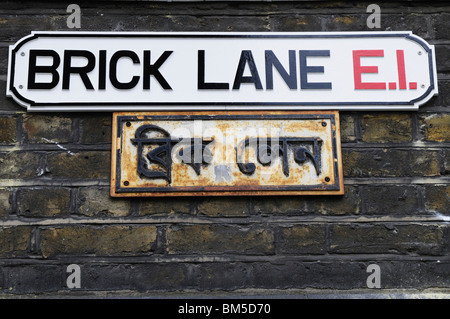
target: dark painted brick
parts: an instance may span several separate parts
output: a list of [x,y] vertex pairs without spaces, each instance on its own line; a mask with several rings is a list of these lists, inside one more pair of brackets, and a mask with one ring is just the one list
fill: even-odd
[[33,31],[38,30],[53,30],[52,23],[52,16],[46,15],[28,15],[14,14],[10,15],[2,14],[2,20],[1,27],[2,31],[0,35],[0,41],[9,41],[16,42],[21,38],[28,35]]
[[418,201],[418,192],[416,186],[397,185],[399,186],[384,185],[386,186],[366,186],[362,187],[361,196],[363,214],[385,216],[419,214]]
[[[11,98],[6,96],[6,94],[2,93],[4,94],[0,94],[0,110],[2,111],[24,112],[26,109],[22,107]],[[0,80],[0,92],[6,92],[6,82],[2,80]]]
[[344,195],[334,196],[325,195],[313,196],[267,196],[259,198],[253,200],[252,211],[256,214],[260,214],[264,216],[279,215],[304,215],[313,214],[334,215],[359,214],[360,210],[360,196],[359,191],[356,187],[350,186],[344,186]]
[[402,224],[398,225],[394,224],[356,224],[332,225],[330,232],[330,253],[351,254],[371,253],[388,254],[408,254],[431,255],[440,255],[444,252],[445,244],[443,236],[445,227],[441,225],[419,224],[412,223],[406,225]]
[[85,255],[92,254],[96,256],[144,255],[152,254],[152,246],[156,240],[156,226],[129,226],[125,225],[103,226],[94,226],[74,225],[76,226],[55,227],[43,228],[40,232],[40,248],[43,256],[48,257],[58,255]]
[[[130,269],[126,269],[125,273],[129,275],[129,279],[127,280],[132,288],[142,292],[159,290],[170,291],[174,291],[178,289],[175,287],[183,287],[195,289],[200,288],[195,286],[191,278],[193,272],[192,268],[202,267],[181,263],[171,263],[156,263],[136,264]],[[206,272],[202,274],[206,275]]]
[[[201,21],[201,30],[216,31],[256,32],[261,31],[270,31],[270,25],[267,17],[263,16],[254,16],[252,13],[247,16],[232,17],[228,16],[205,16]],[[181,24],[178,28],[182,27]],[[198,32],[198,29],[194,30]]]
[[[0,74],[7,74],[8,62],[8,58],[9,50],[8,46],[0,46]],[[1,19],[0,22],[1,24]]]
[[426,40],[431,38],[432,36],[429,31],[427,21],[430,20],[430,16],[423,14],[418,14],[414,12],[410,13],[402,12],[390,14],[383,14],[383,6],[384,5],[380,4],[381,10],[381,30],[387,30],[385,29],[396,31],[402,31],[406,30],[411,31],[416,35],[420,36]]
[[252,265],[251,271],[252,276],[250,282],[247,286],[258,288],[286,289],[299,288],[303,289],[306,288],[328,289],[331,287],[338,289],[349,289],[359,287],[366,287],[366,280],[365,265],[362,263],[347,263],[343,261],[325,262],[313,262],[291,261],[289,260],[281,264],[268,262]]
[[431,23],[432,21],[432,29],[434,30],[436,39],[448,39],[448,31],[450,27],[450,13],[446,12],[442,12],[442,13],[432,16]]
[[26,217],[57,217],[68,216],[70,212],[70,190],[67,188],[37,188],[22,188],[17,191],[17,214]]
[[41,293],[60,291],[66,287],[66,276],[69,276],[66,272],[67,264],[63,265],[56,265],[16,264],[14,265],[6,265],[1,267],[4,273],[5,280],[4,284],[0,290],[4,293],[13,295],[22,294],[34,294],[38,297]]
[[111,114],[107,113],[108,114],[91,114],[87,117],[82,118],[80,122],[81,131],[80,135],[81,135],[80,139],[81,143],[86,144],[107,143],[111,143],[112,137],[112,131]]
[[280,197],[276,196],[265,196],[253,201],[253,211],[258,214],[264,215],[276,215],[280,214],[291,215],[301,215],[305,213],[306,209],[306,202],[305,197],[295,196],[284,196]]
[[109,151],[82,151],[70,154],[66,152],[62,153],[58,152],[50,155],[48,157],[47,171],[54,177],[61,178],[73,178],[110,179],[110,164],[111,158]]
[[[367,289],[368,264],[377,264],[380,268],[382,289],[447,288],[450,284],[448,269],[450,265],[448,260],[437,261],[393,260],[371,260],[367,261],[355,261],[337,260],[308,262],[291,260],[272,262],[268,261],[246,262],[190,262],[178,263],[173,261],[157,263],[153,262],[127,263],[101,262],[78,263],[81,269],[81,289],[68,289],[66,285],[66,269],[71,260],[56,261],[44,263],[23,263],[12,265],[1,265],[0,270],[0,278],[4,278],[0,291],[5,295],[30,294],[37,296],[42,293],[50,292],[57,296],[72,296],[76,298],[88,292],[100,291],[104,297],[105,293],[128,295],[136,293],[158,294],[165,292],[189,293],[196,291],[210,295],[216,293],[232,292],[238,289],[279,289],[278,294],[287,294],[286,289],[323,289],[310,296],[320,296],[321,291],[325,295],[331,291],[339,298],[351,289]],[[378,290],[372,289],[375,298]]]
[[214,253],[258,254],[274,254],[274,235],[271,229],[258,226],[252,226],[248,227],[231,225],[206,225],[200,224],[198,225],[182,225],[170,226],[167,230],[167,249],[170,254],[176,254],[195,253],[197,254]]
[[365,149],[346,149],[342,150],[343,160],[344,177],[391,177],[424,176],[440,176],[439,156],[439,152],[435,151],[392,149],[387,148],[385,149],[373,149],[369,150]]
[[450,81],[446,80],[439,80],[438,78],[438,84],[439,94],[430,99],[430,100],[419,108],[419,112],[420,111],[426,112],[430,107],[441,107],[445,110],[446,109],[450,106]]
[[278,249],[280,254],[322,254],[326,251],[325,244],[325,225],[295,225],[287,227],[280,227],[280,239],[277,243]]
[[361,201],[359,192],[358,188],[351,186],[344,186],[344,195],[334,196],[325,195],[315,196],[305,196],[305,212],[316,214],[319,213],[325,215],[335,215],[360,214],[360,205]]
[[438,72],[449,72],[450,70],[450,45],[443,44],[437,43],[439,44],[435,44],[435,53],[437,64],[436,62],[436,67]]

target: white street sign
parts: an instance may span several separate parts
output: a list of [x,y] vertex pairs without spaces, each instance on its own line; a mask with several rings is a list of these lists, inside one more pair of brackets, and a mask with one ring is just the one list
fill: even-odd
[[117,111],[186,110],[327,110],[415,110],[438,93],[434,47],[408,31],[371,32],[259,33],[202,33],[198,32],[168,33],[128,32],[34,32],[10,47],[7,94],[30,111]]

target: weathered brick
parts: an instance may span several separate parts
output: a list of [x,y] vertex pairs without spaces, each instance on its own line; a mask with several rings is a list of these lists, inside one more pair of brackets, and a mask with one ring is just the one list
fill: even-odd
[[24,188],[17,191],[17,214],[26,217],[60,217],[69,215],[70,203],[70,190],[67,188],[32,188],[28,189]]
[[23,121],[23,128],[25,132],[25,140],[30,143],[65,143],[72,142],[72,119],[67,117],[62,117],[58,115],[50,114],[44,115],[25,115]]
[[3,287],[3,292],[13,296],[19,294],[33,294],[37,296],[43,293],[48,292],[52,293],[67,287],[65,276],[57,275],[65,272],[67,265],[43,264],[32,264],[24,262],[26,263],[8,263],[1,267],[5,274],[5,279]]
[[450,174],[450,150],[445,150],[443,151],[444,169],[444,174]]
[[448,31],[450,27],[450,13],[446,12],[442,12],[439,14],[431,16],[432,29],[434,30],[436,39],[448,39]]
[[80,128],[81,126],[80,135],[80,139],[81,143],[86,144],[107,143],[111,143],[112,134],[111,119],[111,114],[102,114],[92,113],[87,117],[83,117],[80,122]]
[[[141,263],[137,264],[126,264],[117,271],[112,272],[114,276],[112,279],[118,278],[117,282],[122,282],[125,287],[133,287],[131,289],[143,292],[163,290],[166,291],[174,291],[178,289],[175,287],[186,287],[195,289],[199,289],[192,284],[192,273],[196,267],[192,267],[192,265],[184,263]],[[117,285],[109,280],[103,279],[106,286]],[[96,287],[95,280],[92,284],[92,288],[97,290],[98,284]],[[93,276],[97,278],[97,282],[102,276]],[[111,270],[108,269],[105,271],[110,274]]]
[[[22,112],[26,109],[22,107],[11,98],[6,96],[6,94],[0,94],[0,110],[5,111]],[[0,92],[6,92],[6,83],[4,80],[0,80]]]
[[126,216],[129,214],[130,208],[130,202],[128,199],[124,199],[112,198],[109,193],[109,188],[104,188],[91,187],[87,188],[81,188],[79,192],[79,214],[91,217],[109,216],[113,217]]
[[437,72],[449,72],[450,70],[450,45],[438,43],[436,44],[435,45],[435,49],[436,61],[438,61],[436,66],[437,70]]
[[70,154],[66,152],[62,153],[60,152],[54,153],[48,156],[47,170],[53,177],[62,178],[81,178],[104,179],[110,179],[110,152],[104,151],[82,151]]
[[322,196],[313,196],[305,197],[305,207],[304,211],[310,213],[315,214],[319,213],[325,215],[335,215],[358,214],[360,213],[360,208],[361,200],[358,188],[351,186],[344,186],[344,196],[332,196],[326,195]]
[[10,198],[10,191],[9,191],[5,189],[0,189],[0,218],[2,218],[6,217],[9,211],[11,206],[9,198]]
[[277,243],[279,253],[284,254],[322,254],[326,251],[325,242],[325,229],[324,225],[295,225],[287,227],[282,227],[280,230],[280,239]]
[[[209,296],[225,292],[230,294],[239,289],[279,289],[276,293],[289,295],[287,289],[297,289],[296,297],[328,298],[332,297],[391,298],[415,298],[435,296],[440,299],[445,293],[441,295],[436,288],[441,288],[444,293],[450,284],[448,273],[450,262],[442,258],[439,262],[424,260],[388,260],[380,259],[372,260],[365,261],[345,259],[318,261],[306,261],[288,260],[281,262],[260,261],[248,262],[230,262],[226,261],[206,262],[160,262],[142,260],[137,263],[132,261],[116,263],[112,261],[106,262],[89,260],[85,262],[76,260],[81,269],[81,289],[69,289],[66,284],[67,276],[66,272],[67,263],[56,260],[31,264],[23,262],[3,265],[0,269],[0,279],[4,278],[0,291],[3,297],[10,298],[18,294],[27,294],[36,296],[48,291],[52,297],[77,298],[84,296],[105,296],[114,298],[118,296],[139,296],[180,294],[180,291],[197,291]],[[384,293],[377,289],[367,292],[367,267],[372,263],[379,265],[381,270],[381,289],[395,289],[398,293],[391,291]],[[401,290],[407,288],[417,291],[418,287],[422,289],[431,288],[430,292],[436,291],[435,295],[431,293],[419,294]],[[353,294],[357,288],[363,288],[366,292],[359,295]],[[308,288],[302,293],[299,289]]]
[[27,255],[27,250],[28,252],[31,233],[31,227],[27,226],[17,226],[13,227],[0,227],[0,257],[16,257],[23,256]]
[[285,15],[270,15],[269,17],[270,27],[271,31],[308,31],[322,31],[322,26],[323,16],[313,15],[304,15],[296,13],[295,14]]
[[[251,15],[247,16],[205,16],[199,21],[200,23],[201,30],[216,31],[234,31],[245,32],[268,31],[270,27],[266,16],[258,16]],[[185,26],[181,24],[177,25],[177,29],[181,31]]]
[[253,206],[253,211],[258,214],[265,215],[275,215],[279,214],[294,215],[300,215],[305,213],[306,207],[306,202],[304,197],[296,196],[284,196],[280,197],[274,196],[264,196],[254,201]]
[[447,216],[450,211],[450,186],[446,185],[441,185],[439,186],[427,186],[425,189],[425,209],[429,211],[436,212]]
[[220,217],[224,216],[231,217],[244,217],[249,215],[249,199],[245,198],[221,198],[209,197],[209,198],[201,200],[197,207],[199,215],[202,215],[212,217]]
[[42,155],[38,153],[33,152],[17,151],[13,151],[6,153],[0,153],[0,179],[25,179],[37,177],[41,175],[44,171],[42,163]]
[[229,253],[266,255],[274,253],[274,235],[272,230],[264,227],[256,226],[216,225],[202,225],[181,225],[171,226],[166,230],[167,242],[167,249],[170,254],[184,254],[188,253],[203,254]]
[[[416,151],[411,151],[407,160],[409,164],[404,166],[409,168],[409,176],[439,176],[440,174],[439,156],[439,152],[427,150],[424,151],[418,150]],[[408,176],[408,172],[405,172],[405,175]]]
[[367,17],[362,15],[352,14],[343,14],[341,15],[335,15],[327,16],[325,20],[326,22],[325,26],[325,30],[330,31],[346,31],[365,30],[367,29],[366,22]]
[[373,149],[369,150],[365,149],[345,149],[342,151],[343,159],[343,169],[345,177],[383,177],[436,176],[440,176],[439,156],[439,152],[435,151],[429,151],[401,149]]
[[420,120],[421,128],[424,133],[425,140],[435,142],[450,142],[450,115],[445,113],[442,114],[422,115]]
[[438,79],[438,83],[439,93],[437,96],[435,96],[426,103],[424,105],[420,106],[419,111],[422,112],[426,112],[432,107],[441,107],[445,109],[446,108],[450,106],[450,81],[445,79]]
[[[8,58],[9,50],[8,46],[4,46],[0,45],[0,74],[6,74],[7,72]],[[0,22],[1,24],[1,19]],[[4,92],[3,90],[2,92]]]
[[348,142],[354,142],[357,138],[355,132],[355,118],[351,115],[347,115],[340,113],[340,126],[341,140],[343,143]]
[[429,20],[429,15],[419,14],[415,12],[408,13],[404,12],[396,12],[388,14],[383,12],[383,5],[380,4],[381,8],[381,26],[382,30],[386,29],[398,31],[409,30],[415,34],[425,39],[430,39],[432,35],[429,32],[427,20]]
[[188,214],[191,212],[193,204],[191,201],[185,198],[174,198],[169,200],[165,198],[142,198],[139,203],[138,213],[140,216],[151,215],[168,215],[180,213],[183,214]]
[[366,114],[362,116],[361,123],[363,131],[362,134],[362,139],[364,142],[375,143],[387,143],[408,142],[412,140],[411,116],[407,113],[398,114],[398,113],[383,113],[379,114]]
[[157,229],[155,226],[129,226],[125,225],[113,226],[94,226],[77,225],[73,226],[55,227],[44,228],[40,230],[40,248],[43,256],[48,257],[58,255],[84,255],[93,254],[97,256],[136,255],[147,255],[152,253],[152,246],[156,243]]
[[30,34],[32,31],[36,30],[39,25],[39,30],[52,30],[53,28],[51,22],[53,17],[50,15],[39,14],[33,15],[11,14],[13,15],[2,14],[2,21],[1,25],[2,31],[0,35],[0,41],[12,41],[14,42],[23,37]]
[[363,214],[388,216],[405,214],[406,215],[417,214],[419,210],[418,205],[418,192],[415,186],[398,185],[400,186],[383,185],[385,186],[366,186],[362,187],[361,196]]
[[411,223],[398,225],[394,224],[336,224],[331,226],[330,235],[330,252],[344,254],[372,253],[385,254],[405,254],[438,255],[442,254],[445,244],[443,237],[444,227],[440,225],[418,224]]
[[16,118],[14,117],[0,117],[0,144],[13,144],[17,142],[16,131]]

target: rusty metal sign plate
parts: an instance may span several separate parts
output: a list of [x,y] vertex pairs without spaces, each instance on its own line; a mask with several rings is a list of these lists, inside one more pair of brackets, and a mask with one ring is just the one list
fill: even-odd
[[321,194],[338,195],[343,194],[343,183],[340,140],[339,115],[337,111],[301,112],[277,112],[198,112],[194,113],[166,112],[144,113],[114,113],[113,120],[111,195],[116,197],[163,196],[235,195],[317,195]]

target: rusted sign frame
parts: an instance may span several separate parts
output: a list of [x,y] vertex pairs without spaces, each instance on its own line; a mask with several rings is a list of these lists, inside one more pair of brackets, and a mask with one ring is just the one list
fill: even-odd
[[[111,183],[110,194],[114,197],[153,197],[176,196],[250,196],[273,195],[344,195],[344,190],[340,136],[339,111],[220,111],[211,111],[209,112],[113,112],[113,129],[111,171]],[[200,187],[194,186],[178,187],[128,187],[127,182],[121,181],[121,152],[120,145],[123,126],[133,121],[163,120],[211,120],[218,119],[235,120],[256,119],[261,120],[282,119],[291,120],[295,119],[314,120],[323,119],[331,122],[334,183],[324,181],[320,184],[314,185],[272,185],[257,186],[253,185],[227,186],[208,186]]]

